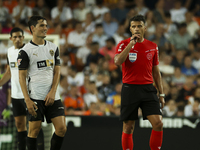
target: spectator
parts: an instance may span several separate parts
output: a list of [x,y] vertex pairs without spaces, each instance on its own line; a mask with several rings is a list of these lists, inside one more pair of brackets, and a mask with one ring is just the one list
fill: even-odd
[[90,63],[91,62],[96,62],[98,64],[101,58],[102,59],[104,56],[103,55],[99,53],[99,44],[96,42],[92,42],[90,46],[90,52],[88,56],[87,55],[86,64],[87,67]]
[[145,8],[144,0],[137,0],[136,2],[135,0],[136,7],[135,5],[135,10],[137,13],[142,15],[145,16],[149,9],[146,7]]
[[159,68],[161,72],[162,73],[164,78],[165,78],[174,74],[174,69],[175,71],[174,66],[171,65],[172,57],[169,55],[165,55],[164,57],[163,64],[159,64]]
[[116,69],[116,65],[114,63],[115,49],[116,45],[115,47],[116,44],[114,38],[110,37],[112,38],[108,38],[106,41],[106,46],[101,48],[100,47],[99,53],[103,55],[105,58],[105,59],[109,61],[109,66],[110,64],[111,69]]
[[165,23],[165,19],[164,6],[164,0],[158,0],[156,4],[155,5],[156,8],[155,8],[153,12],[155,19],[157,23]]
[[172,22],[171,18],[171,14],[168,12],[166,12],[165,15],[165,20],[164,29],[165,29],[164,33],[165,31],[164,36],[168,39],[170,39],[173,34],[177,32],[177,28],[175,24]]
[[70,32],[67,39],[68,45],[68,46],[71,50],[72,51],[76,52],[78,49],[79,48],[84,46],[86,41],[87,35],[88,37],[87,33],[83,32],[83,30],[82,26],[80,22],[77,22],[75,26],[75,30]]
[[170,10],[171,18],[173,22],[180,23],[185,22],[185,13],[186,13],[188,8],[189,8],[191,0],[187,0],[184,6],[182,8],[182,1],[180,0],[175,0],[174,5],[175,6],[171,9]]
[[107,11],[104,15],[104,18],[103,23],[102,23],[105,34],[109,37],[112,37],[117,30],[118,28],[118,23],[113,21],[112,22],[111,14],[108,12]]
[[8,8],[3,5],[3,0],[0,0],[0,15],[1,13],[0,18],[0,23],[4,26],[6,23],[8,19],[10,19],[9,11]]
[[196,49],[193,53],[193,57],[192,64],[193,67],[198,70],[199,73],[200,71],[200,49]]
[[92,34],[88,35],[88,36],[86,40],[85,46],[82,47],[78,49],[76,56],[77,58],[77,65],[81,66],[82,67],[86,64],[86,60],[88,55],[89,55],[90,51],[90,46],[92,42]]
[[178,89],[182,89],[181,88],[185,82],[186,80],[185,76],[181,73],[181,69],[179,67],[175,67],[175,71],[173,77],[172,75],[172,80],[171,81],[173,85],[177,86]]
[[84,102],[82,98],[83,97],[80,97],[77,93],[79,92],[78,88],[76,84],[71,84],[69,87],[69,94],[65,97],[64,102],[64,104],[65,108],[69,108],[71,107],[75,109],[76,110],[80,110],[78,111],[83,110],[84,110]]
[[82,72],[77,72],[77,68],[75,66],[71,66],[68,68],[68,72],[67,81],[69,85],[76,83],[74,84],[77,84],[75,85],[79,87],[83,85],[84,81],[84,76]]
[[119,0],[119,2],[117,4],[117,8],[111,10],[111,14],[112,18],[116,20],[119,24],[122,23],[123,23],[126,18],[126,16],[129,11],[125,6],[126,3],[125,0]]
[[190,117],[195,116],[196,117],[200,117],[200,100],[199,99],[195,99],[193,103],[185,106],[184,115],[186,117]]
[[86,105],[86,108],[90,108],[91,103],[97,103],[98,101],[98,93],[95,83],[95,81],[90,80],[89,83],[88,88],[88,92],[83,95],[83,98]]
[[192,19],[194,19],[193,13],[192,15],[192,12],[187,12],[185,15],[187,27],[187,31],[192,38],[197,38],[197,33],[200,32],[200,28],[198,23]]
[[182,88],[179,92],[179,95],[176,101],[178,107],[180,105],[184,105],[188,104],[188,98],[193,95],[194,89],[194,79],[191,77],[186,77],[186,80]]
[[99,44],[100,49],[101,47],[105,46],[105,42],[107,38],[108,40],[108,36],[104,33],[103,26],[102,24],[96,24],[95,31],[93,35],[93,42],[98,42]]
[[184,110],[185,106],[184,105],[180,105],[178,106],[177,107],[177,111],[176,116],[179,117],[184,117]]
[[163,109],[163,115],[169,117],[175,116],[176,112],[177,114],[177,109],[175,100],[172,99],[168,101],[166,105]]
[[191,39],[190,35],[188,34],[186,29],[187,27],[186,23],[182,23],[178,25],[178,31],[177,33],[172,35],[169,40],[171,44],[172,53],[173,52],[175,52],[175,50],[180,49],[186,50],[188,49],[188,45]]
[[159,48],[164,49],[168,49],[168,44],[167,40],[164,35],[164,29],[163,24],[160,24],[160,23],[156,25],[156,29],[155,34],[152,35],[148,37],[149,40],[155,42],[158,46]]
[[185,52],[184,50],[176,50],[175,52],[175,56],[172,61],[171,65],[175,66],[173,67],[179,67],[180,69],[183,65],[184,56]]
[[122,83],[117,83],[115,86],[115,91],[114,91],[108,95],[108,98],[107,96],[106,102],[108,105],[109,110],[111,114],[115,114],[116,110],[115,112],[116,108],[118,108],[121,104],[121,95]]
[[103,6],[103,1],[101,0],[96,0],[96,6],[94,8],[92,12],[93,12],[95,18],[95,22],[98,23],[102,23],[103,21],[103,17],[106,12],[109,12],[109,9],[107,7]]
[[130,36],[128,35],[130,34],[126,33],[124,24],[121,23],[118,28],[117,32],[113,35],[113,39],[114,38],[116,43],[118,43],[123,40],[128,38]]
[[192,64],[192,60],[191,56],[186,56],[184,59],[184,64],[181,68],[181,71],[184,75],[189,76],[195,77],[198,73],[198,70],[193,67]]
[[15,23],[19,21],[23,21],[22,20],[26,22],[28,21],[26,20],[30,19],[28,18],[32,16],[32,9],[28,6],[26,5],[26,1],[24,0],[19,0],[19,1],[18,5],[13,8],[13,10],[12,14],[13,18],[12,22]]
[[86,18],[84,22],[82,23],[83,31],[89,34],[94,32],[95,30],[95,26],[94,17],[92,13],[93,12],[89,12],[86,14]]
[[78,7],[73,10],[73,14],[74,18],[75,19],[81,22],[85,21],[86,19],[86,15],[90,10],[90,9],[85,7],[85,3],[84,0],[78,0]]
[[57,0],[57,6],[53,7],[51,10],[51,18],[53,19],[53,23],[60,23],[65,24],[71,20],[73,16],[72,15],[71,8],[70,8],[66,6],[65,5],[65,1],[63,0]]
[[101,85],[98,89],[98,97],[101,102],[106,102],[106,100],[108,96],[112,91],[113,93],[113,87],[110,83],[110,77],[109,73],[104,73],[103,78],[103,82],[102,87]]
[[93,115],[98,116],[96,115],[101,116],[104,114],[99,110],[98,104],[93,102],[90,104],[90,105],[89,109],[83,113],[83,115],[88,116]]
[[[166,101],[167,102],[171,100],[179,101],[178,100],[179,93],[180,87],[178,90],[178,86],[174,85],[173,84],[170,88],[170,92],[169,93],[166,97],[165,99]],[[181,86],[181,88],[182,88],[182,87]]]
[[145,34],[146,38],[148,38],[153,35],[154,35],[156,30],[156,26],[153,12],[152,11],[148,11],[146,15],[146,24],[147,30]]

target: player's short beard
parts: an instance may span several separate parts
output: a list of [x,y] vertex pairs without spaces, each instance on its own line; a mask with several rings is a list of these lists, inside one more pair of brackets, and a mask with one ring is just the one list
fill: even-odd
[[45,36],[38,36],[38,37],[43,39],[47,37]]

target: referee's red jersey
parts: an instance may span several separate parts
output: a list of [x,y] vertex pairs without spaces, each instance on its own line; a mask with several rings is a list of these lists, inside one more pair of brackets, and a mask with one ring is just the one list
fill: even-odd
[[[144,41],[140,43],[137,42],[132,48],[129,53],[125,61],[122,65],[122,70],[123,80],[122,78],[123,83],[132,84],[152,84],[153,82],[152,70],[153,66],[155,66],[159,64],[158,48],[156,44],[146,39],[144,39]],[[119,43],[116,48],[116,54],[120,54],[126,47],[129,43],[131,38],[124,40]]]

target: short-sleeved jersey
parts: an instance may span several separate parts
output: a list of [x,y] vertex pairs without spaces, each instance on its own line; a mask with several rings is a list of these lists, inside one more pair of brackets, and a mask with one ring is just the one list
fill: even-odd
[[[153,82],[152,70],[153,66],[155,66],[159,64],[158,48],[156,44],[146,39],[144,39],[144,41],[140,43],[137,42],[131,49],[125,61],[125,62],[122,63],[122,70],[123,80],[122,78],[123,83],[132,84],[152,84]],[[125,40],[124,40],[119,43],[116,48],[116,54],[120,54],[126,47],[129,43],[130,42],[130,38]]]
[[[37,45],[31,41],[25,45],[18,55],[18,66],[19,70],[27,70],[28,86],[29,97],[35,100],[44,100],[46,96],[49,92],[51,88],[53,82],[54,70],[55,65],[60,65],[59,49],[56,45],[46,40],[44,45]],[[59,94],[57,89],[55,96],[55,100],[59,100],[60,98]]]
[[8,63],[10,68],[11,74],[11,97],[17,99],[23,99],[24,97],[22,92],[21,89],[19,81],[19,74],[17,60],[18,54],[20,50],[21,49],[15,49],[15,47],[13,46],[9,48],[7,53]]

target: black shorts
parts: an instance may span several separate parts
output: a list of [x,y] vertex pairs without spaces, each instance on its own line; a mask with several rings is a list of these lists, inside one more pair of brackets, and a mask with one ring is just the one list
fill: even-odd
[[13,98],[11,99],[13,108],[13,113],[14,117],[21,116],[26,116],[27,115],[27,111],[26,104],[24,100],[25,99],[17,99]]
[[144,120],[147,119],[148,114],[149,115],[162,115],[160,108],[160,105],[159,100],[157,95],[157,91],[155,87],[151,84],[141,85],[125,84],[124,83],[122,87],[121,98],[121,109],[120,120],[122,121],[133,120],[137,120],[138,118],[138,108],[140,107],[142,110],[143,118]]
[[45,101],[41,100],[33,100],[33,99],[31,100],[37,103],[36,106],[37,104],[38,110],[35,112],[37,113],[37,117],[35,117],[30,114],[29,115],[29,121],[37,121],[42,120],[40,121],[44,122],[44,116],[45,116],[47,123],[51,123],[51,119],[59,116],[64,116],[64,107],[61,101],[62,100],[58,100],[54,101],[53,105],[49,106],[45,106]]

